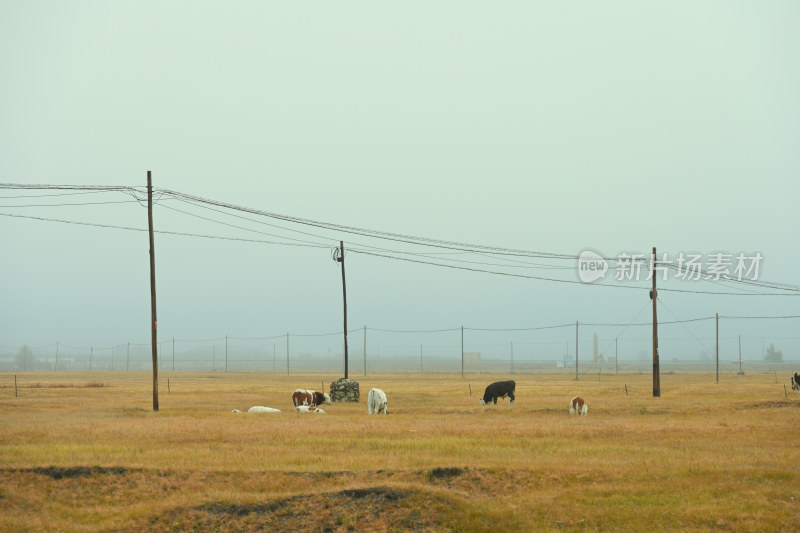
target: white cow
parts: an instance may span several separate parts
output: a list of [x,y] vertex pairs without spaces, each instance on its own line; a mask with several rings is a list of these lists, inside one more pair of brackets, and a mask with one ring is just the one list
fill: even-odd
[[299,405],[294,407],[298,413],[309,413],[322,414],[326,414],[325,411],[321,409],[314,406]]
[[[282,412],[278,409],[262,406],[253,406],[246,412],[251,413],[279,413]],[[237,409],[233,409],[232,413],[241,413],[241,411]]]
[[368,415],[374,414],[387,414],[388,403],[386,395],[381,389],[374,388],[369,391],[367,403],[368,403]]

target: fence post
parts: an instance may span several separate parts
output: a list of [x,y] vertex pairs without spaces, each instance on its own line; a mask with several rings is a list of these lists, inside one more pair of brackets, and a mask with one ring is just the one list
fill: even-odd
[[464,328],[462,324],[461,329],[461,371],[462,379],[464,376]]
[[575,367],[576,375],[575,380],[578,381],[579,379],[578,368],[578,343],[579,345],[578,338],[578,329],[579,325],[577,320],[576,322],[576,346]]
[[364,334],[363,345],[364,367],[364,376],[368,375],[367,374],[367,353],[366,349],[367,341],[366,342],[367,328],[365,324],[364,327]]
[[716,312],[716,345],[715,351],[716,355],[715,360],[716,358],[716,383],[719,384],[719,316]]

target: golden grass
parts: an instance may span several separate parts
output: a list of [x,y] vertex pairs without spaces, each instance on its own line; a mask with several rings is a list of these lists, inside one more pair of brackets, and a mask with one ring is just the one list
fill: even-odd
[[[661,375],[662,398],[652,398],[652,377],[636,374],[583,377],[578,383],[569,374],[517,375],[517,405],[479,406],[478,401],[488,383],[508,376],[401,374],[358,376],[363,400],[371,386],[383,388],[389,399],[389,416],[367,416],[365,403],[325,405],[326,415],[298,415],[291,409],[291,393],[296,387],[320,389],[338,376],[312,375],[161,373],[160,412],[152,412],[152,379],[149,373],[98,373],[18,374],[18,397],[14,396],[13,375],[0,373],[0,531],[53,530],[283,530],[380,531],[587,530],[793,530],[800,512],[799,461],[794,430],[800,417],[800,399],[769,374],[725,375],[717,385],[712,374]],[[569,417],[568,400],[578,392],[588,401],[589,417]],[[283,414],[233,414],[256,404],[283,409]]]

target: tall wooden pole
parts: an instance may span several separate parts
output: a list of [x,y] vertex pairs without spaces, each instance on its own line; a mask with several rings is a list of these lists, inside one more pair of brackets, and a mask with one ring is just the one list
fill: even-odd
[[290,375],[290,371],[289,340],[289,334],[287,331],[286,338],[286,354],[287,372],[287,376]]
[[719,316],[716,312],[716,340],[715,344],[716,376],[716,383],[719,384]]
[[463,378],[464,376],[464,328],[462,324],[461,329],[461,374]]
[[342,282],[343,290],[344,332],[344,378],[348,380],[348,362],[347,315],[346,290],[345,265],[344,256],[344,250],[343,241],[340,241],[340,245],[339,256],[336,260],[341,263]]
[[172,343],[172,370],[174,373],[175,369],[175,339],[173,336]]
[[58,340],[56,344],[55,363],[54,370],[57,371],[58,369],[58,352],[59,344]]
[[151,305],[151,333],[153,372],[153,409],[156,413],[159,409],[158,388],[158,365],[157,342],[157,318],[155,269],[154,246],[153,216],[152,211],[152,188],[151,171],[147,171],[148,212],[150,267]]
[[743,375],[742,366],[741,344],[741,336],[740,334],[738,338],[739,358],[739,370],[738,375]]
[[652,270],[652,290],[651,294],[653,314],[653,332],[652,336],[653,350],[653,397],[660,397],[660,373],[658,348],[657,323],[657,304],[656,275],[656,247],[653,247],[652,252],[651,264]]
[[618,338],[619,337],[615,338],[615,374],[618,374]]
[[576,321],[576,345],[575,366],[576,374],[575,381],[579,380],[578,368],[578,343],[579,345],[578,339],[579,335],[578,331],[579,325],[578,321]]
[[364,329],[364,344],[363,348],[364,362],[364,376],[368,375],[367,374],[367,370],[366,341],[366,333],[367,329],[365,324]]

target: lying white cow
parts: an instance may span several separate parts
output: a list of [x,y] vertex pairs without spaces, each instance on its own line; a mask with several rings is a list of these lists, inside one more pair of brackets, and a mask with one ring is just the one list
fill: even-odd
[[314,406],[299,405],[294,407],[298,413],[309,413],[322,414],[326,414],[325,411],[321,409]]
[[368,415],[374,414],[387,414],[388,401],[385,393],[380,389],[372,388],[369,393],[367,402],[368,404]]
[[[246,412],[251,413],[279,413],[282,412],[278,409],[269,407],[259,406],[253,406]],[[241,411],[237,409],[233,409],[232,413],[241,413]]]

